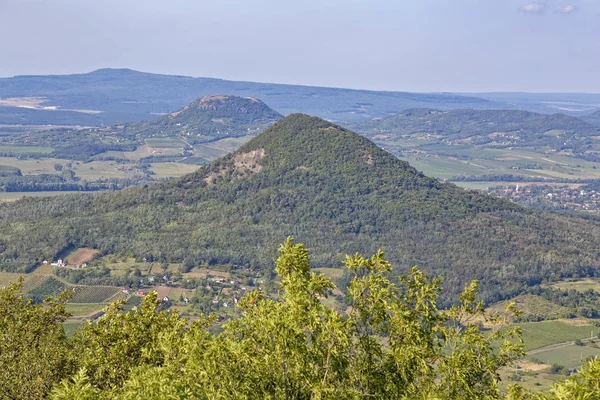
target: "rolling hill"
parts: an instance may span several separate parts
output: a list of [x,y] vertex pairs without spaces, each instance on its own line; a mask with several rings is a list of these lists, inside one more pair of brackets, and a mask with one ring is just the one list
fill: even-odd
[[565,142],[592,143],[589,137],[600,135],[600,128],[575,117],[562,114],[540,114],[526,111],[510,110],[452,110],[446,111],[427,109],[412,109],[391,116],[352,125],[355,130],[369,137],[384,136],[398,136],[416,134],[434,135],[444,142],[464,143],[482,145],[493,145],[497,147],[548,145],[559,149],[565,146],[573,146]]
[[582,119],[591,124],[593,124],[597,126],[600,126],[600,110],[597,110],[591,114],[582,118]]
[[481,279],[483,296],[490,301],[520,292],[524,285],[536,285],[553,276],[593,276],[600,265],[600,224],[594,220],[548,214],[527,209],[505,201],[467,191],[425,176],[360,135],[321,119],[295,113],[284,118],[234,152],[179,179],[118,192],[47,199],[29,199],[8,205],[0,205],[0,266],[6,271],[30,271],[44,259],[52,259],[69,247],[95,248],[106,254],[119,253],[154,260],[235,268],[240,265],[270,271],[277,246],[290,234],[311,249],[313,266],[337,268],[343,255],[358,251],[369,254],[382,247],[399,271],[417,264],[427,271],[444,276],[447,293],[456,294],[469,279]]

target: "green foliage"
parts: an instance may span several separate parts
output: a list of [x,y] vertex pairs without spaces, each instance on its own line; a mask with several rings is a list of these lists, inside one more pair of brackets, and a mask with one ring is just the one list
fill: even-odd
[[238,303],[240,316],[226,323],[219,334],[209,334],[210,317],[190,324],[175,315],[157,311],[157,302],[154,296],[147,296],[139,310],[125,316],[112,307],[96,326],[90,324],[77,333],[80,372],[71,380],[64,381],[53,393],[53,399],[69,399],[81,390],[93,398],[152,399],[172,398],[357,399],[363,398],[462,399],[467,394],[476,398],[499,398],[497,370],[523,354],[518,330],[506,327],[496,316],[487,319],[495,328],[492,334],[480,331],[470,319],[485,316],[481,303],[476,302],[476,283],[468,285],[457,307],[445,312],[439,311],[436,302],[440,289],[439,279],[431,280],[415,268],[396,285],[389,280],[390,265],[381,252],[368,259],[358,255],[346,259],[345,264],[353,276],[349,289],[353,307],[348,316],[328,308],[321,300],[335,287],[325,276],[311,272],[307,249],[288,240],[280,248],[275,267],[281,283],[281,294],[271,299],[258,291],[251,292]]
[[[80,329],[70,341],[64,337],[60,323],[64,318],[64,295],[41,306],[25,300],[17,283],[0,291],[0,354],[4,367],[0,374],[0,385],[7,398],[39,399],[47,395],[54,400],[85,399],[247,399],[253,398],[270,399],[501,399],[498,371],[523,355],[522,333],[497,314],[486,314],[482,302],[477,301],[477,282],[468,284],[453,308],[438,310],[437,300],[441,289],[439,278],[430,279],[415,267],[394,283],[390,275],[392,268],[381,250],[368,259],[358,254],[346,257],[345,264],[351,276],[348,289],[352,307],[346,315],[327,307],[323,300],[335,286],[328,278],[311,270],[307,248],[288,239],[280,248],[276,266],[281,292],[272,298],[259,291],[250,292],[238,304],[238,316],[228,321],[212,334],[215,318],[207,317],[191,322],[173,313],[161,311],[155,293],[146,296],[139,308],[123,314],[120,302],[110,306],[96,324],[90,323]],[[509,388],[505,399],[597,399],[600,382],[600,361],[590,361],[581,373],[555,386],[548,395],[531,394],[515,384]],[[492,330],[480,331],[478,321],[484,321]],[[510,304],[506,310],[509,315],[519,313]]]
[[24,296],[21,291],[23,282],[21,277],[18,283],[12,283],[0,290],[0,399],[39,399],[48,394],[54,384],[69,376],[73,371],[74,356],[65,339],[62,324],[69,315],[65,310],[65,305],[71,294],[64,292],[55,297],[47,297],[42,304],[35,304],[31,299]]
[[156,298],[156,293],[154,292],[147,296],[139,308],[135,308],[129,313],[122,313],[122,302],[113,303],[107,308],[104,316],[96,323],[90,322],[78,330],[75,336],[75,351],[78,355],[78,366],[86,370],[92,383],[103,389],[120,385],[126,380],[131,369],[139,364],[158,365],[163,362],[166,356],[162,350],[159,339],[163,336],[177,335],[186,325],[186,321],[179,318],[176,313],[170,314],[165,311],[157,312],[159,304]]

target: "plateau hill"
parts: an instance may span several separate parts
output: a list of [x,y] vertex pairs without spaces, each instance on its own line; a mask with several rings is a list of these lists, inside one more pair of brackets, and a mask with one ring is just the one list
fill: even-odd
[[121,128],[117,127],[117,133],[130,139],[140,139],[159,136],[180,136],[187,137],[191,143],[199,143],[226,137],[254,136],[265,129],[283,116],[270,108],[259,99],[230,96],[211,95],[202,97],[179,110],[156,119],[146,121],[127,124]]
[[430,179],[360,135],[321,119],[298,114],[284,118],[236,151],[184,177],[158,184],[95,195],[46,199],[27,199],[14,204],[0,206],[0,265],[6,271],[31,270],[44,259],[52,259],[68,247],[88,247],[100,250],[103,254],[120,253],[153,260],[186,262],[196,265],[246,265],[256,269],[271,270],[276,246],[290,234],[311,249],[313,266],[339,266],[343,254],[358,251],[369,254],[382,247],[397,268],[403,270],[417,264],[428,272],[443,275],[447,292],[455,294],[471,279],[481,279],[483,296],[491,301],[519,292],[524,285],[536,285],[552,277],[594,275],[600,265],[600,224],[594,221],[533,211],[502,200],[471,192]]

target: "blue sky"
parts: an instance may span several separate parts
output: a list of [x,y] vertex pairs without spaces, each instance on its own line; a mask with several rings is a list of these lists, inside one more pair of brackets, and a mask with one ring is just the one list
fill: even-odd
[[241,80],[373,89],[429,92],[446,91],[474,92],[491,91],[575,92],[600,92],[600,0],[330,0],[162,0],[0,0],[0,76],[31,74],[59,74],[85,72],[104,67],[122,67],[151,72]]

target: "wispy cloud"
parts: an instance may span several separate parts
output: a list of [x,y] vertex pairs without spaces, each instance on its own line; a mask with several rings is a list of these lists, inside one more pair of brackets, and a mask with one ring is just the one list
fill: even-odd
[[569,14],[577,10],[576,6],[569,4],[569,5],[562,7],[557,8],[556,11],[557,12],[563,14]]
[[533,3],[522,6],[518,10],[525,13],[529,13],[534,14],[541,13],[545,11],[545,5],[540,3]]

